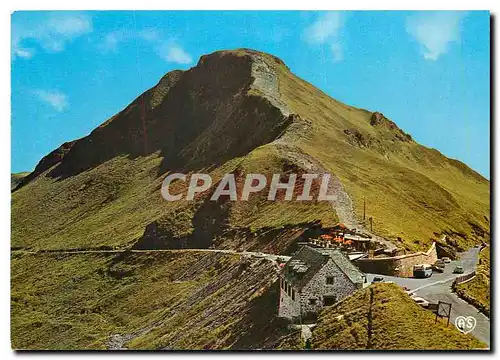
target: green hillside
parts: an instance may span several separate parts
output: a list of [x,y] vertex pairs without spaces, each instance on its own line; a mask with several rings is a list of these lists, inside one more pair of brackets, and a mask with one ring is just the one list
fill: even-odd
[[420,307],[400,288],[394,284],[377,284],[366,288],[334,306],[325,308],[321,313],[316,327],[313,332],[313,349],[339,349],[402,350],[461,350],[485,348],[486,344],[482,343],[470,335],[459,332],[453,325],[446,326],[446,322],[435,323],[435,315],[431,312]]
[[12,259],[12,280],[11,335],[12,347],[18,349],[107,349],[119,347],[131,349],[243,349],[291,347],[295,338],[275,316],[278,299],[277,286],[270,286],[278,275],[272,262],[262,259],[249,259],[236,255],[190,251],[168,252],[51,254],[16,253]]
[[363,198],[367,203],[367,215],[374,218],[374,231],[395,241],[400,237],[402,246],[412,249],[424,248],[430,244],[430,239],[436,239],[438,234],[449,234],[456,238],[460,246],[468,247],[478,239],[475,235],[489,237],[489,182],[480,175],[458,161],[447,158],[437,151],[420,145],[380,113],[374,113],[350,107],[336,101],[304,81],[282,68],[282,94],[292,110],[308,121],[308,136],[293,138],[301,149],[318,160],[330,171],[339,177],[353,200],[358,218],[362,218]]
[[28,172],[21,172],[19,173],[15,173],[11,174],[11,190],[15,189],[22,180],[25,177],[30,173]]
[[[296,348],[301,346],[296,332],[288,332],[276,318],[275,265],[235,255],[191,251],[145,252],[137,249],[217,248],[282,253],[288,251],[303,231],[319,224],[326,227],[341,222],[356,228],[363,226],[361,212],[366,198],[368,217],[374,217],[374,234],[383,236],[407,251],[426,250],[430,243],[446,234],[449,247],[461,250],[490,239],[490,182],[460,162],[446,158],[437,151],[423,147],[381,114],[346,106],[291,73],[280,59],[245,48],[202,56],[195,68],[167,73],[156,85],[83,138],[67,142],[42,158],[32,173],[17,178],[11,202],[12,347],[38,349],[99,349],[121,347],[137,349],[262,348]],[[226,173],[234,173],[239,194],[246,174],[263,173],[269,180],[273,174],[331,173],[337,201],[285,201],[281,192],[275,201],[267,201],[267,188],[245,201],[209,201],[213,187],[190,201],[166,202],[160,192],[163,179],[170,173],[209,173],[216,186]],[[459,336],[445,328],[432,344],[423,340],[414,344],[431,349],[440,338],[456,347]],[[187,185],[180,180],[172,184],[172,192],[185,192]],[[408,345],[408,340],[376,344],[381,347]],[[463,347],[483,346],[465,336]],[[427,321],[419,308],[410,308],[411,313]],[[318,194],[319,181],[313,182],[312,194]],[[396,313],[388,312],[388,322],[398,318]],[[298,182],[294,197],[299,194],[303,181]],[[330,346],[325,340],[316,346]]]
[[[299,231],[318,220],[326,226],[345,219],[326,202],[270,202],[256,196],[251,202],[218,204],[216,209],[202,197],[195,202],[167,203],[160,195],[161,180],[170,172],[208,172],[217,182],[225,172],[236,172],[242,176],[250,171],[268,174],[306,171],[308,164],[336,175],[352,200],[356,217],[360,220],[363,198],[367,203],[367,215],[374,218],[374,232],[409,250],[423,249],[443,234],[447,234],[456,246],[464,248],[489,239],[489,182],[462,163],[446,158],[437,151],[423,147],[382,115],[347,106],[333,99],[291,73],[279,59],[249,50],[220,51],[202,57],[197,66],[187,71],[177,71],[167,74],[158,84],[84,138],[64,144],[43,159],[12,197],[12,246],[24,248],[67,248],[128,247],[139,241],[147,225],[156,222],[163,237],[171,241],[186,239],[195,246],[204,238],[219,239],[217,243],[229,247],[235,234],[246,234],[238,246],[259,247],[259,234],[275,228],[289,227]],[[208,213],[216,217],[214,227],[205,229],[196,221]],[[273,249],[280,251],[290,243],[291,237]]]
[[490,259],[491,255],[489,246],[480,251],[479,260],[476,272],[476,277],[469,281],[455,286],[454,290],[458,295],[484,313],[489,317],[491,309],[490,304],[491,282],[491,263]]

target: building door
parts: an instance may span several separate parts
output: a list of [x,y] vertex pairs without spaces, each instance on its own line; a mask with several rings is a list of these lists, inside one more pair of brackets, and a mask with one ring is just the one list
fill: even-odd
[[324,306],[329,306],[335,304],[337,300],[336,301],[336,296],[332,295],[327,295],[323,297],[324,301]]

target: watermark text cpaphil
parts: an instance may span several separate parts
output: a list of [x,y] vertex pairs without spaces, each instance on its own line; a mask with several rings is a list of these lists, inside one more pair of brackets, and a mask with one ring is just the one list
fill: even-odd
[[[276,200],[278,192],[285,193],[279,200],[292,201],[309,201],[313,200],[322,201],[332,201],[336,200],[336,194],[329,194],[331,175],[328,173],[316,174],[306,173],[298,175],[293,173],[284,175],[280,174],[274,174],[269,178],[262,174],[252,173],[246,175],[241,186],[242,178],[237,186],[237,178],[234,173],[225,174],[218,183],[213,183],[212,178],[209,174],[195,173],[188,175],[180,173],[173,173],[166,176],[162,183],[161,192],[164,199],[168,201],[191,200],[195,199],[196,195],[207,191],[211,191],[210,200],[217,201],[222,195],[231,201],[247,201],[252,194],[267,191],[267,200],[272,201]],[[187,186],[184,192],[177,193],[171,193],[171,186],[179,181],[184,182]]]

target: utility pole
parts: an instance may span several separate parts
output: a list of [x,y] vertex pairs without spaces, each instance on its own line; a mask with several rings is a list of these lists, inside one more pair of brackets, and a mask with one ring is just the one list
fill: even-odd
[[364,197],[364,205],[363,220],[367,219],[366,218],[366,200]]

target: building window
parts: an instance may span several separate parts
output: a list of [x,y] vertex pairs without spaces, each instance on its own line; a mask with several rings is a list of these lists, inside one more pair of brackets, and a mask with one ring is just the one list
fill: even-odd
[[333,285],[334,283],[334,277],[326,277],[326,284],[329,285]]
[[316,305],[317,301],[318,300],[314,298],[310,298],[312,299],[309,299],[309,304],[312,305]]
[[336,303],[336,296],[331,295],[329,296],[324,296],[323,300],[324,304],[324,306],[328,306],[332,305]]
[[288,295],[291,296],[292,290],[291,286],[289,286],[288,289]]
[[292,300],[295,300],[295,291],[296,290],[292,289]]
[[288,289],[288,285],[286,281],[284,283],[284,289],[285,293],[286,293]]
[[281,287],[283,290],[284,286],[284,280],[285,279],[281,278]]

